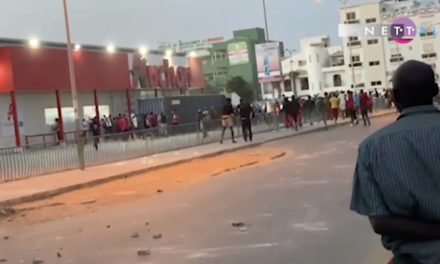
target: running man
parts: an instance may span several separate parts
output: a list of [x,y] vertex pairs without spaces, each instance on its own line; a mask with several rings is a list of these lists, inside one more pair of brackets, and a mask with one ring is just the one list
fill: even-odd
[[237,143],[235,140],[234,136],[234,132],[233,128],[234,124],[233,120],[234,116],[234,109],[230,98],[227,98],[225,104],[223,108],[222,117],[222,131],[220,144],[223,144],[224,135],[226,130],[230,129],[231,133],[232,143]]

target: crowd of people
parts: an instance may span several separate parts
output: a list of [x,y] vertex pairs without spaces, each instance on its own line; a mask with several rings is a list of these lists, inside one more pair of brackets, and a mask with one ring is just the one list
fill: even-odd
[[361,89],[360,92],[344,91],[329,93],[324,93],[324,95],[313,98],[309,96],[305,100],[300,97],[293,96],[290,98],[283,96],[282,104],[275,102],[275,113],[281,112],[284,116],[284,121],[286,128],[293,128],[297,130],[303,126],[303,121],[313,125],[315,121],[327,123],[327,119],[337,123],[340,118],[344,120],[347,118],[351,119],[351,126],[358,125],[361,118],[365,126],[370,126],[371,124],[369,117],[369,113],[373,112],[373,106],[375,102],[382,102],[388,109],[392,107],[393,101],[392,94],[385,89],[381,95],[377,90],[368,92],[368,93]]

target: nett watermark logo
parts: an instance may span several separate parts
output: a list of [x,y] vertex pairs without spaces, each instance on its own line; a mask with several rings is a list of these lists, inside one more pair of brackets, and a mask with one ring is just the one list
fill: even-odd
[[391,38],[397,43],[402,44],[406,44],[411,42],[417,35],[417,27],[415,23],[409,18],[405,17],[399,17],[392,22],[392,24],[371,24],[373,25],[365,24],[339,24],[339,37],[356,37],[360,38],[383,37]]

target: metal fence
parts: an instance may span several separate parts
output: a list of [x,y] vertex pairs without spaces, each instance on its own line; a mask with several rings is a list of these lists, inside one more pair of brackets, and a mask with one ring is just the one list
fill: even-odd
[[[206,120],[202,123],[194,123],[174,126],[170,125],[151,129],[132,131],[127,133],[103,135],[98,137],[89,137],[84,140],[84,149],[85,163],[86,167],[126,160],[169,151],[220,141],[221,135],[221,120]],[[31,144],[25,147],[17,147],[0,149],[0,182],[21,179],[28,177],[69,170],[78,168],[78,155],[76,141],[70,137],[59,143],[53,141]],[[253,122],[253,130],[254,134],[277,130],[284,128],[284,115],[257,114]],[[242,136],[240,121],[236,118],[234,130],[237,138]],[[314,112],[310,117],[315,122],[321,120],[327,113]],[[382,99],[375,102],[374,109],[383,110],[388,106]],[[225,140],[230,139],[230,132],[226,131]],[[303,124],[310,122],[303,115]]]

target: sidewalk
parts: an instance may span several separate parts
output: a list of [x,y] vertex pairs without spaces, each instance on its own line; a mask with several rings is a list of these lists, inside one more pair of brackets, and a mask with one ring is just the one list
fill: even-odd
[[[323,124],[312,126],[306,126],[297,132],[291,130],[281,129],[276,132],[268,132],[256,134],[254,142],[250,143],[246,143],[240,138],[238,144],[232,144],[230,140],[225,141],[223,145],[216,143],[194,147],[148,156],[141,158],[120,162],[91,167],[84,171],[74,170],[30,178],[22,180],[0,184],[0,208],[6,206],[43,199],[82,188],[90,187],[111,181],[128,177],[189,161],[198,158],[204,158],[219,155],[228,152],[235,151],[246,148],[255,147],[268,142],[278,140],[284,138],[316,131],[325,130]],[[372,117],[382,116],[395,113],[387,111],[374,114]],[[348,120],[337,125],[348,124]],[[328,127],[333,127],[336,125],[332,124]]]

